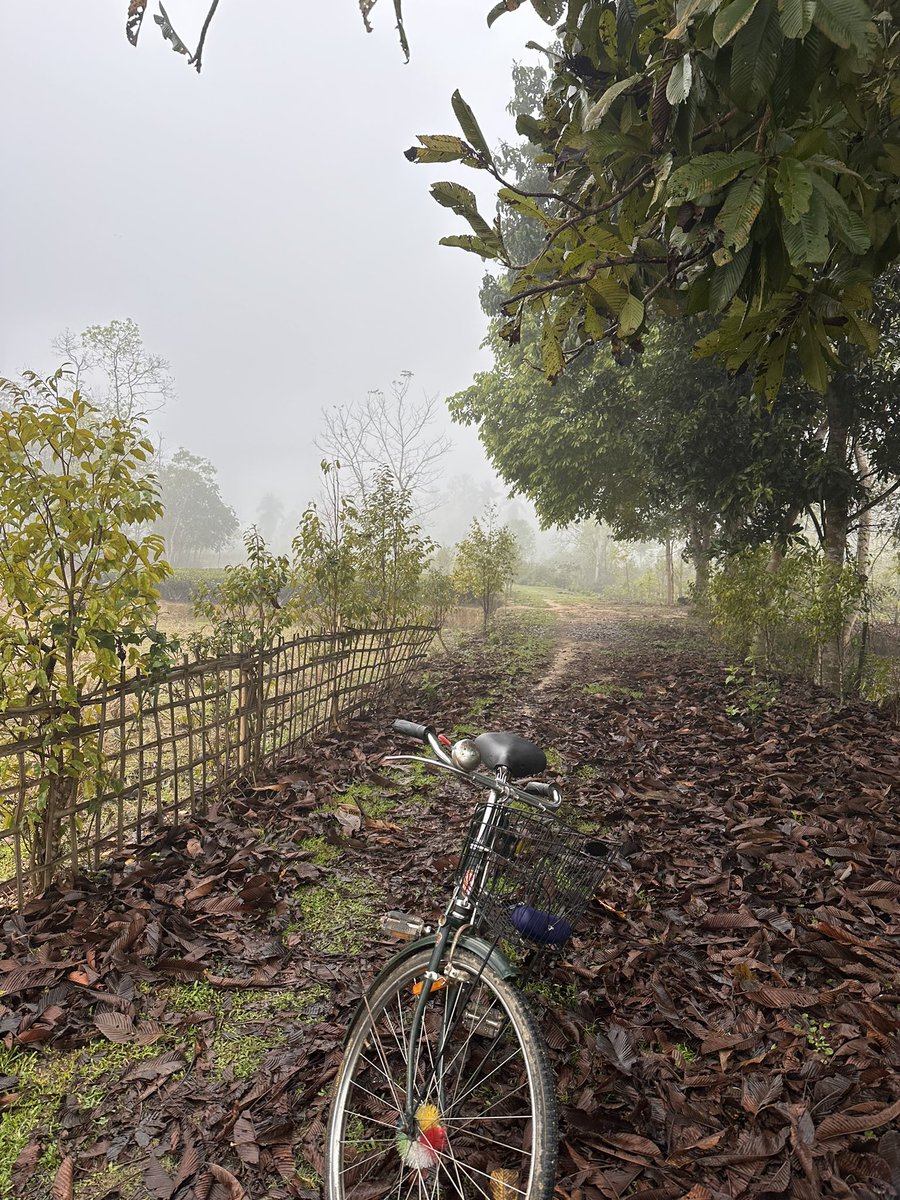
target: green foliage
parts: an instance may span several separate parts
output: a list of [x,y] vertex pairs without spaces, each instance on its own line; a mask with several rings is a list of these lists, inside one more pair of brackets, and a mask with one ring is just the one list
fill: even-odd
[[812,1019],[808,1013],[802,1013],[800,1020],[794,1028],[797,1033],[804,1037],[810,1049],[824,1057],[832,1057],[835,1049],[830,1045],[825,1031],[831,1028],[831,1022],[819,1022]]
[[588,684],[583,688],[584,694],[609,698],[623,698],[637,700],[643,698],[643,692],[638,689],[633,689],[623,686],[605,683]]
[[746,724],[754,724],[762,714],[769,710],[777,700],[780,690],[778,684],[759,672],[752,658],[748,658],[742,666],[733,666],[727,671],[725,681],[732,699],[725,707],[725,711],[728,716],[739,719]]
[[45,777],[36,809],[28,815],[33,863],[37,867],[38,846],[52,858],[58,837],[58,812],[65,807],[80,779],[87,799],[99,785],[102,768],[97,737],[78,733],[82,697],[104,684],[117,682],[123,669],[151,671],[167,663],[169,646],[155,629],[159,584],[169,574],[159,534],[140,532],[161,515],[156,483],[146,466],[153,453],[140,421],[104,415],[77,392],[66,395],[67,377],[60,370],[46,380],[27,372],[23,384],[0,380],[0,392],[7,406],[0,410],[0,592],[5,600],[0,617],[0,709],[38,702],[48,708],[37,728],[23,729],[23,735],[37,738]]
[[215,467],[207,460],[181,448],[160,468],[160,488],[164,511],[155,528],[163,537],[170,560],[180,565],[193,564],[205,554],[217,552],[225,548],[237,534],[239,526],[235,511],[222,500]]
[[414,518],[410,489],[399,486],[390,468],[382,467],[376,471],[373,482],[358,513],[356,539],[360,549],[356,586],[361,590],[369,619],[386,627],[393,627],[414,613],[419,599],[421,578],[426,560],[434,545],[422,532]]
[[827,646],[840,644],[850,615],[858,607],[864,583],[852,567],[837,568],[810,547],[796,546],[778,563],[772,563],[770,547],[760,546],[727,558],[713,573],[710,588],[710,617],[713,626],[728,646],[745,656],[751,656],[767,667],[821,678],[823,653]]
[[453,578],[454,586],[459,593],[473,596],[481,604],[485,628],[504,588],[512,582],[518,565],[518,548],[514,536],[507,528],[496,526],[496,510],[490,506],[483,519],[475,518],[466,537],[458,546]]
[[178,602],[192,602],[197,592],[204,589],[212,592],[225,580],[225,568],[197,568],[175,567],[170,576],[159,585],[160,596],[164,600]]
[[[588,353],[552,388],[537,377],[522,346],[507,348],[492,334],[495,367],[449,401],[454,420],[476,425],[491,461],[507,483],[528,495],[545,525],[590,519],[604,522],[614,537],[627,540],[660,540],[677,535],[708,552],[712,529],[733,544],[781,536],[791,527],[791,513],[818,485],[812,467],[821,461],[822,447],[815,434],[821,418],[805,393],[769,409],[748,398],[746,381],[730,379],[718,365],[691,357],[689,345],[699,326],[662,322],[647,333],[643,354],[616,358],[607,346]],[[600,563],[610,555],[597,531],[586,527],[578,534],[585,553],[593,556],[592,585],[599,581]]]
[[410,489],[399,485],[389,466],[377,468],[363,497],[355,502],[342,491],[340,463],[321,463],[327,494],[321,510],[313,504],[305,512],[294,544],[299,592],[305,615],[311,615],[320,628],[331,632],[365,622],[391,627],[413,616],[419,607],[422,574],[433,546],[414,518]]
[[26,373],[24,386],[0,379],[0,393],[9,405],[0,411],[0,590],[8,602],[0,616],[0,707],[35,698],[71,707],[84,691],[118,679],[121,666],[150,666],[155,643],[147,640],[156,620],[159,584],[169,573],[159,536],[134,534],[161,513],[155,482],[144,466],[153,452],[140,423],[104,417],[76,391],[69,397],[59,391],[66,377],[60,371],[46,380]]
[[365,612],[364,601],[357,583],[358,566],[363,550],[358,538],[358,512],[355,504],[343,492],[340,475],[340,464],[323,461],[321,465],[326,491],[326,499],[321,511],[314,503],[305,511],[293,545],[297,570],[297,582],[305,613],[320,629],[331,632],[360,623]]
[[192,639],[197,654],[227,653],[234,649],[268,648],[297,620],[297,599],[289,594],[293,581],[293,573],[287,556],[273,554],[256,528],[252,527],[243,535],[247,561],[242,564],[226,567],[219,584],[213,585],[198,581],[194,597],[194,611],[197,618],[209,624]]
[[[471,225],[472,235],[443,240],[497,261],[510,270],[503,335],[513,344],[525,338],[552,381],[585,344],[605,338],[637,344],[648,312],[723,314],[702,347],[736,369],[750,366],[758,387],[771,399],[779,392],[788,352],[797,351],[807,383],[824,391],[846,345],[869,349],[872,284],[900,255],[900,142],[895,127],[900,95],[900,40],[892,7],[873,12],[862,0],[689,0],[677,10],[663,4],[607,6],[596,0],[534,5],[548,24],[560,24],[561,52],[549,55],[554,65],[539,116],[526,113],[517,125],[546,169],[543,181],[522,188],[511,184],[485,146],[470,109],[453,99],[463,137],[428,135],[407,156],[415,162],[456,161],[490,173],[500,185],[497,221],[488,224],[470,199],[450,205]],[[510,211],[541,234],[531,258],[517,260],[505,243],[503,214]],[[457,185],[438,183],[431,190],[443,204]],[[519,5],[496,4],[491,18]]]
[[457,596],[452,576],[439,570],[433,563],[423,571],[419,583],[419,594],[418,601],[426,621],[440,628],[445,623],[447,615],[456,602]]
[[341,879],[333,877],[315,888],[303,888],[296,894],[304,933],[322,954],[357,954],[367,938],[376,928],[375,907],[382,899],[368,879],[361,877]]

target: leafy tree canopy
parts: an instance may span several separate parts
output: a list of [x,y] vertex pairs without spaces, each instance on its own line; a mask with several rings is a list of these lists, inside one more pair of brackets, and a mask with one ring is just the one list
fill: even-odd
[[60,371],[46,379],[28,371],[21,382],[0,379],[0,592],[4,596],[0,621],[0,708],[34,699],[71,708],[83,693],[118,678],[122,662],[142,670],[156,665],[158,585],[169,573],[159,535],[141,532],[162,513],[154,477],[146,469],[154,451],[140,423],[102,414],[76,391],[69,396],[69,379]]
[[164,512],[156,527],[164,538],[170,559],[177,565],[196,563],[204,554],[224,549],[238,532],[239,524],[235,512],[222,498],[215,467],[211,462],[181,447],[160,469],[160,483]]
[[485,627],[503,589],[513,580],[519,561],[519,549],[515,537],[507,527],[498,525],[496,507],[489,506],[483,517],[474,519],[465,538],[458,546],[453,581],[458,593],[473,595],[481,604]]
[[[474,194],[459,182],[434,183],[433,198],[467,220],[473,232],[442,240],[502,264],[512,272],[503,336],[513,344],[537,325],[544,371],[552,381],[585,346],[605,338],[637,344],[652,304],[671,314],[714,314],[716,325],[700,345],[701,353],[720,354],[732,371],[749,367],[768,398],[778,394],[789,351],[796,350],[806,381],[823,393],[847,343],[874,354],[878,335],[868,318],[874,280],[900,256],[900,34],[891,8],[871,10],[863,0],[686,0],[674,7],[658,0],[533,0],[547,24],[559,24],[560,46],[547,52],[554,69],[540,116],[520,115],[517,128],[538,150],[547,175],[542,188],[521,187],[504,176],[471,110],[457,91],[451,101],[463,135],[422,135],[407,156],[420,163],[459,162],[491,173],[500,182],[498,218],[490,225],[477,211]],[[517,263],[505,240],[505,216],[514,211],[542,230],[541,248],[529,261]],[[489,23],[520,3],[504,0],[490,9]]]

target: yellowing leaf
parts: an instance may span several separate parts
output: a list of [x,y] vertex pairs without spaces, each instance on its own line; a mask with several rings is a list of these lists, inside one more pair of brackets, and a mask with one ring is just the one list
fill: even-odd
[[630,293],[619,315],[618,332],[622,338],[634,335],[643,323],[645,312],[643,301]]

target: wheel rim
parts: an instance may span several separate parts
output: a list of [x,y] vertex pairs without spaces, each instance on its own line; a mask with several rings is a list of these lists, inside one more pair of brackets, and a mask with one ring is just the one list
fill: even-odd
[[[406,1042],[415,1002],[411,987],[422,974],[422,964],[416,964],[368,1011],[367,1032],[362,1045],[352,1039],[336,1092],[328,1151],[332,1198],[336,1200],[377,1200],[381,1197],[422,1200],[459,1196],[465,1200],[522,1200],[529,1195],[534,1172],[535,1071],[518,1035],[514,1010],[489,979],[469,976],[469,982],[449,984],[430,995],[417,1056],[414,1121],[402,1127],[406,1100]],[[439,1052],[442,1029],[446,1028],[444,1053]]]

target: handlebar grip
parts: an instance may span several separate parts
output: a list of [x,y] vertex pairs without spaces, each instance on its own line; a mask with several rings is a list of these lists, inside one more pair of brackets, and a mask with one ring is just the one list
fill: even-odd
[[534,795],[546,797],[551,797],[554,785],[547,783],[536,781],[529,781],[525,786],[523,790],[527,793]]
[[429,731],[428,727],[397,718],[393,723],[393,731],[399,734],[417,739],[424,742],[426,739]]
[[527,794],[543,798],[548,802],[548,806],[554,808],[559,808],[562,802],[562,796],[556,784],[552,783],[545,783],[537,781],[529,781],[525,786],[523,790]]

